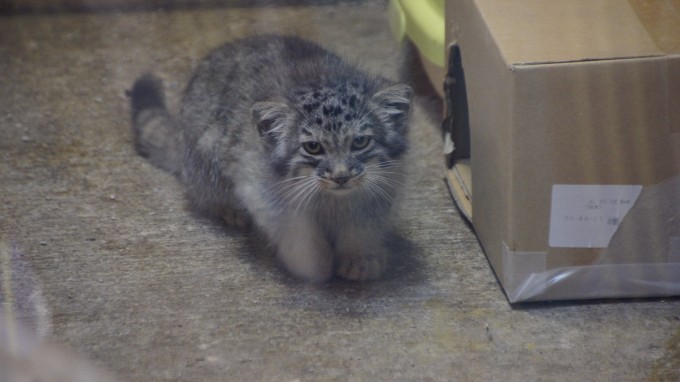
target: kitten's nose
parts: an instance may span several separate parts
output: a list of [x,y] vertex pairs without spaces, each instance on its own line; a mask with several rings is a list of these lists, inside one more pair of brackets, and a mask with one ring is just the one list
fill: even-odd
[[340,165],[336,165],[333,169],[331,173],[331,180],[337,184],[342,186],[350,180],[352,176],[349,168],[346,165],[342,164]]
[[349,181],[351,177],[349,176],[339,176],[333,178],[333,181],[339,185],[343,185]]

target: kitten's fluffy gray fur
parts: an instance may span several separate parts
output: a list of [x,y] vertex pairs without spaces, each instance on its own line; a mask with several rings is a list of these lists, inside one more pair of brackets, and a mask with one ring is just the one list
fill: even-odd
[[294,37],[260,36],[229,43],[215,50],[200,63],[183,97],[179,119],[174,121],[166,109],[160,80],[151,75],[142,76],[134,84],[131,97],[136,149],[154,164],[176,174],[183,182],[194,205],[201,210],[222,217],[230,224],[244,225],[251,221],[266,236],[289,271],[307,280],[324,281],[335,275],[352,280],[378,279],[386,267],[387,253],[384,243],[391,211],[404,182],[403,157],[407,149],[408,118],[412,94],[410,87],[367,74],[315,44]]

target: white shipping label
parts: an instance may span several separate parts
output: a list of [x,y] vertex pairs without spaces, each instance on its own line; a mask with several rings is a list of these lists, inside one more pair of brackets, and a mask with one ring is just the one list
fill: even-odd
[[553,185],[552,192],[549,239],[549,247],[586,248],[606,248],[620,223],[638,198],[642,189],[642,185]]

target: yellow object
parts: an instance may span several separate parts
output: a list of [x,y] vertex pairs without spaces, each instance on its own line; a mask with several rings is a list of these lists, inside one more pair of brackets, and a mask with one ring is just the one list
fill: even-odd
[[434,64],[443,68],[445,63],[445,47],[444,0],[390,0],[388,12],[391,27],[397,39],[400,41],[406,36],[416,45],[422,56]]

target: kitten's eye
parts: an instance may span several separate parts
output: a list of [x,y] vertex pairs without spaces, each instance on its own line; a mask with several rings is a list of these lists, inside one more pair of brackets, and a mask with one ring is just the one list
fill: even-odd
[[360,136],[355,138],[354,138],[352,142],[352,149],[355,150],[359,150],[363,149],[367,147],[371,141],[371,137],[369,136]]
[[323,153],[323,148],[321,144],[317,142],[313,141],[308,141],[310,142],[304,142],[303,145],[304,150],[308,153],[312,155],[319,155]]

